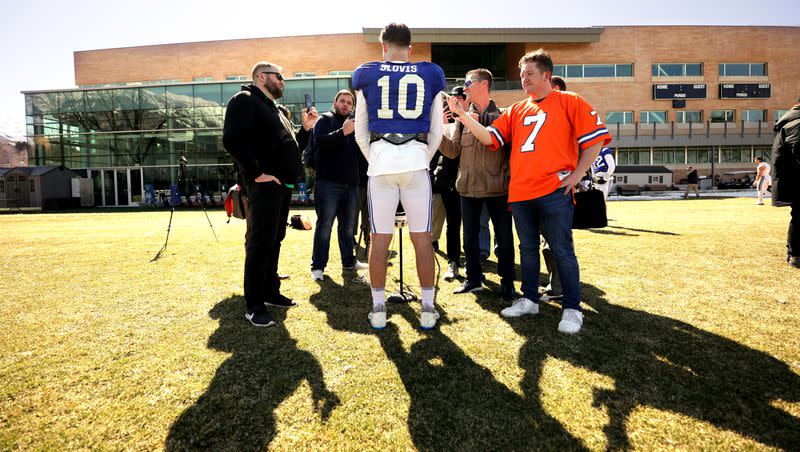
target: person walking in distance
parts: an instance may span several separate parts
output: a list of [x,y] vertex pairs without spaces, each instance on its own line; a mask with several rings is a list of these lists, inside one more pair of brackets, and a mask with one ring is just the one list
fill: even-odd
[[686,169],[688,170],[687,179],[687,187],[685,192],[683,196],[684,200],[688,198],[690,190],[695,192],[696,198],[699,198],[700,195],[698,187],[699,185],[699,178],[697,170],[690,166]]
[[762,157],[757,156],[753,159],[757,166],[757,170],[756,179],[753,184],[753,187],[757,189],[758,197],[757,205],[764,205],[763,198],[767,195],[769,187],[771,186],[772,182],[770,174],[771,169],[769,164],[765,162]]

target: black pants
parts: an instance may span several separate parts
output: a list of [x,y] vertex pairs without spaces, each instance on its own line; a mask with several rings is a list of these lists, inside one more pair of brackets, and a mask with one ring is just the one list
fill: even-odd
[[480,218],[484,205],[486,205],[494,230],[495,239],[497,244],[496,251],[498,262],[498,274],[501,278],[501,285],[512,285],[515,278],[512,221],[512,216],[508,209],[508,199],[507,195],[500,196],[483,198],[461,197],[461,203],[464,232],[464,251],[466,258],[466,264],[467,280],[474,283],[481,283],[483,273],[480,261],[479,246]]
[[800,201],[797,200],[792,202],[791,211],[791,219],[789,225],[787,237],[787,247],[788,255],[794,257],[800,257]]
[[248,230],[246,238],[246,253],[244,273],[244,293],[248,312],[259,312],[265,310],[264,302],[278,294],[280,289],[280,281],[277,276],[281,242],[285,236],[291,196],[291,190],[272,182],[264,183],[247,182],[248,206]]
[[440,193],[445,212],[446,229],[447,253],[448,262],[458,262],[461,254],[461,201],[459,193],[455,190]]

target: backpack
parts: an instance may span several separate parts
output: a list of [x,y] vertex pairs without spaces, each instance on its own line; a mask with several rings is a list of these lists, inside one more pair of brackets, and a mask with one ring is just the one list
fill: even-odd
[[312,228],[310,220],[306,216],[297,214],[291,216],[289,225],[294,229],[301,230],[311,230]]
[[230,223],[230,219],[232,216],[236,218],[242,219],[246,218],[243,202],[239,185],[235,183],[228,191],[225,200],[225,208],[228,218],[227,223]]
[[314,130],[314,126],[310,130],[310,134],[307,145],[303,151],[302,156],[302,162],[305,167],[315,170],[316,140]]

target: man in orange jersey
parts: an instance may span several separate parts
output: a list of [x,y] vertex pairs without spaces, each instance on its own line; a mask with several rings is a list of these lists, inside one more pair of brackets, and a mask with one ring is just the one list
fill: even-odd
[[490,127],[483,127],[469,115],[461,114],[464,110],[454,101],[449,102],[450,108],[473,134],[491,150],[497,150],[507,142],[511,142],[509,201],[520,242],[522,285],[523,296],[500,313],[506,317],[538,314],[540,297],[538,292],[540,231],[550,245],[556,260],[563,293],[563,315],[558,327],[559,332],[574,334],[581,330],[583,319],[579,297],[579,268],[573,245],[571,227],[574,206],[572,190],[589,168],[603,146],[610,144],[611,136],[599,116],[585,100],[575,93],[553,90],[550,81],[554,65],[548,52],[540,49],[523,55],[519,63],[522,86],[529,98],[511,105]]

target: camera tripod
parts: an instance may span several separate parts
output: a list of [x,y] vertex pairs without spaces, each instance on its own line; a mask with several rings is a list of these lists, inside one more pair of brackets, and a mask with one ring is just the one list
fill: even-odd
[[[215,232],[207,212],[202,201],[202,195],[200,192],[199,187],[192,178],[187,178],[186,165],[187,167],[187,160],[181,151],[179,159],[179,164],[177,178],[178,186],[186,186],[187,182],[196,190],[195,195],[206,217],[216,242],[218,243],[218,239]],[[150,262],[158,260],[167,248],[172,221],[175,209],[175,202],[170,202],[170,215],[165,242],[161,249],[157,253]],[[187,202],[188,200],[188,192],[187,194]]]

